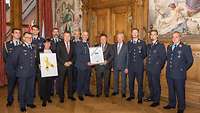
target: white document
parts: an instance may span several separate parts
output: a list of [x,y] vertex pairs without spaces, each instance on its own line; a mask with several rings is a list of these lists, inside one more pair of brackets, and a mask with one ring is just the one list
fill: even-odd
[[55,53],[40,53],[40,64],[41,68],[40,66],[41,72],[41,77],[49,77],[58,76],[57,62],[56,55]]
[[90,47],[89,50],[90,56],[90,60],[91,64],[99,64],[104,63],[104,59],[102,47]]

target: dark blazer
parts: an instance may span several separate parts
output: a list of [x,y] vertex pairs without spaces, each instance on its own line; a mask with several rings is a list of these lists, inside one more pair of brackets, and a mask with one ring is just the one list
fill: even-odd
[[[14,56],[15,58],[14,54],[13,54],[17,46],[15,46],[13,41],[12,40],[4,43],[3,54],[3,59],[5,64],[5,68],[8,75],[9,76],[15,75],[15,66],[13,64],[13,60],[12,62],[13,58]],[[22,42],[20,42],[20,44],[18,46],[22,44]]]
[[157,41],[154,45],[150,44],[147,45],[147,70],[148,71],[152,73],[154,73],[160,75],[159,73],[161,73],[161,71],[164,66],[166,58],[166,50],[164,44],[161,43]]
[[140,39],[138,39],[136,44],[133,44],[133,41],[131,40],[127,43],[128,49],[128,66],[129,70],[134,72],[138,72],[140,73],[144,71],[144,60],[147,54],[147,49],[145,41],[144,41]]
[[89,69],[92,67],[88,66],[88,62],[90,62],[89,48],[89,44],[81,41],[80,41],[76,43],[75,50],[76,57],[75,66],[76,67],[79,69],[84,70]]
[[65,71],[67,69],[64,65],[64,63],[69,61],[73,62],[74,47],[74,45],[71,41],[70,44],[70,52],[68,53],[63,39],[57,46],[56,55],[57,53],[58,68],[60,72]]
[[[104,60],[107,60],[108,63],[105,65],[98,65],[100,64],[96,65],[96,68],[99,68],[103,66],[103,67],[108,68],[108,69],[112,67],[112,64],[114,56],[113,46],[112,45],[107,43],[105,46],[105,50],[103,52]],[[99,44],[97,45],[95,46],[102,46]]]
[[32,49],[29,48],[25,45],[27,44],[23,44],[19,46],[18,46],[14,52],[15,57],[13,57],[14,65],[16,68],[16,76],[18,77],[27,78],[33,76],[35,76],[35,59],[36,57],[35,50],[32,46]]
[[45,39],[42,37],[38,37],[37,39],[33,39],[32,43],[33,47],[37,49],[37,51],[42,51],[44,47],[44,43]]
[[167,68],[166,66],[167,76],[168,78],[179,79],[186,79],[186,73],[188,69],[192,66],[193,62],[193,57],[191,47],[188,45],[186,45],[182,43],[180,43],[172,52],[172,44],[168,46],[167,51]]
[[123,69],[127,68],[128,60],[128,49],[126,43],[122,43],[124,44],[122,46],[119,55],[117,52],[117,47],[118,43],[116,43],[113,45],[114,57],[113,63],[113,67],[116,71],[118,69],[125,70]]
[[51,49],[53,53],[56,53],[57,49],[57,47],[59,44],[63,39],[59,38],[58,37],[58,41],[55,41],[52,36],[51,41]]

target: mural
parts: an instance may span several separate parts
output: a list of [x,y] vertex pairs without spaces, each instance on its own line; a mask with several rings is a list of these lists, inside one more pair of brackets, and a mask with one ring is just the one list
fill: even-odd
[[149,23],[152,28],[153,26],[153,29],[158,29],[158,30],[161,35],[168,34],[174,31],[178,31],[184,33],[182,34],[192,35],[194,34],[199,35],[200,33],[200,0],[149,0]]
[[59,28],[61,32],[68,31],[72,32],[76,30],[81,30],[82,26],[82,14],[81,7],[82,9],[82,4],[81,0],[56,0],[55,14],[56,18],[55,21],[57,21],[53,24]]

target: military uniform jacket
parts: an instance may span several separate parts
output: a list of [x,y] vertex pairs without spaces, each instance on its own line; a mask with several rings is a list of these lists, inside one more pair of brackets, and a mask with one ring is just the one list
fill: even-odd
[[57,49],[57,47],[60,43],[60,42],[63,40],[59,38],[56,40],[53,38],[51,38],[51,49],[53,53],[56,53]]
[[166,50],[164,45],[157,41],[155,44],[148,44],[147,49],[147,71],[151,72],[152,73],[158,74],[162,71],[161,70],[164,66],[166,58]]
[[131,40],[127,43],[128,47],[128,69],[135,72],[143,72],[144,68],[144,60],[147,54],[147,50],[146,43],[142,40],[138,39],[136,43],[134,44],[132,40]]
[[3,59],[5,63],[5,67],[8,73],[9,70],[9,74],[10,73],[14,74],[15,72],[15,68],[13,64],[13,57],[15,57],[15,55],[13,54],[17,46],[19,46],[23,43],[21,42],[19,42],[19,45],[15,45],[13,41],[12,40],[4,43],[3,55]]
[[27,77],[34,76],[35,74],[35,60],[36,54],[34,49],[32,46],[32,49],[28,48],[26,44],[22,44],[21,46],[18,46],[14,52],[15,57],[13,58],[14,64],[14,65],[16,68],[16,76],[18,77],[22,77],[26,78]]
[[86,69],[90,69],[90,66],[88,66],[88,62],[90,62],[89,48],[89,44],[85,42],[80,41],[76,43],[75,48],[76,59],[75,63],[75,67],[77,67],[79,69],[85,70]]
[[189,68],[190,68],[193,63],[193,57],[191,47],[188,45],[186,45],[182,43],[178,44],[172,52],[172,44],[167,47],[167,68],[166,66],[167,76],[168,78],[179,79],[186,79],[186,73]]

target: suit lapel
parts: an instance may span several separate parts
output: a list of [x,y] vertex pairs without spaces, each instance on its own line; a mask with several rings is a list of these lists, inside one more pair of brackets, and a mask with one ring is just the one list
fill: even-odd
[[66,46],[64,41],[61,43],[64,48],[65,53],[67,53],[68,54]]

